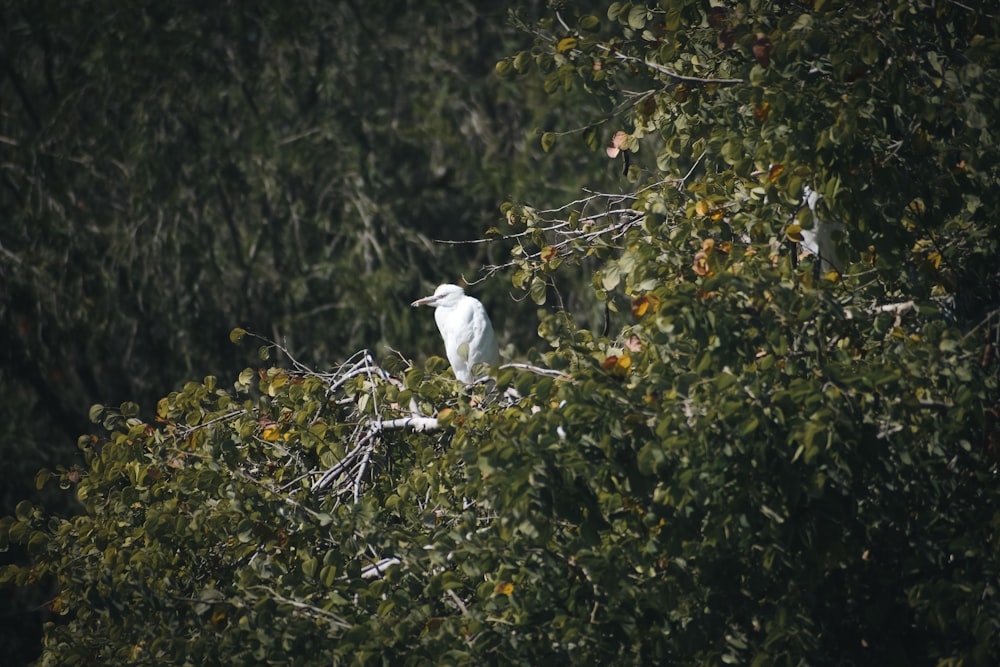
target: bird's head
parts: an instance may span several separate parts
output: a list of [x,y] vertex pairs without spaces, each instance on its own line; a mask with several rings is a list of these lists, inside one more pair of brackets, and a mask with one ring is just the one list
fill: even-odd
[[465,295],[464,289],[458,285],[450,284],[442,284],[437,287],[433,295],[419,299],[411,303],[411,307],[417,307],[422,305],[434,307],[445,307],[453,305],[462,299]]

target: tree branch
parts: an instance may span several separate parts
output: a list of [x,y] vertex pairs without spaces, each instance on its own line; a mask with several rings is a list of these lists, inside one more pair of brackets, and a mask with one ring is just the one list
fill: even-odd
[[650,68],[672,79],[679,81],[698,84],[737,85],[749,83],[745,79],[725,78],[720,78],[714,79],[681,75],[657,63],[625,54],[603,44],[598,44],[597,47],[611,56],[618,60],[635,64],[640,64]]

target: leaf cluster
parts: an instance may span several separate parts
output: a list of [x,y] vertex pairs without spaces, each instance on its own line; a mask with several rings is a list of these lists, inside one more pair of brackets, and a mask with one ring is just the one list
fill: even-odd
[[[361,355],[328,373],[303,367],[246,369],[229,390],[209,377],[166,396],[149,420],[132,404],[93,410],[107,435],[81,439],[87,465],[42,474],[38,481],[73,490],[85,509],[64,519],[28,502],[0,522],[0,546],[21,545],[35,558],[31,565],[0,570],[4,581],[49,580],[60,591],[51,608],[66,618],[46,630],[45,659],[53,663],[142,662],[341,664],[994,664],[1000,661],[1000,518],[995,480],[1000,472],[1000,324],[997,320],[996,136],[997,17],[956,3],[678,2],[656,5],[559,2],[537,23],[522,22],[535,44],[497,65],[497,72],[552,96],[553,105],[588,99],[567,117],[592,115],[579,148],[626,164],[619,191],[604,186],[556,208],[505,203],[512,281],[541,305],[560,276],[583,272],[608,316],[606,331],[580,327],[567,310],[539,313],[538,333],[548,347],[494,370],[494,383],[459,388],[438,356],[416,364]],[[836,226],[817,259],[798,246],[825,225]],[[555,160],[567,144],[542,134],[541,146]],[[596,139],[613,120],[607,148]]]

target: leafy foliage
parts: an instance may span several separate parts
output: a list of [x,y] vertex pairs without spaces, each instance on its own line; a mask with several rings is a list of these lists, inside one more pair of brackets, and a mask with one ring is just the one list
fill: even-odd
[[[316,365],[347,356],[362,345],[380,349],[435,349],[434,329],[411,319],[406,303],[441,281],[469,277],[500,248],[434,244],[433,239],[470,240],[488,226],[498,201],[507,195],[548,197],[559,179],[522,177],[534,157],[524,137],[535,121],[510,84],[488,76],[512,32],[495,3],[465,1],[416,7],[389,0],[371,3],[218,3],[210,7],[137,2],[126,8],[101,0],[79,7],[57,2],[9,2],[0,11],[0,164],[0,320],[1,454],[8,463],[0,487],[0,515],[12,512],[17,502],[36,491],[31,480],[38,467],[72,463],[89,404],[135,401],[146,407],[193,376],[232,377],[255,357],[227,343],[228,329],[241,324],[287,342]],[[0,648],[17,639],[24,611],[0,609]],[[517,305],[494,299],[489,287],[484,298],[517,313]],[[509,340],[526,340],[527,334],[508,326]]]
[[435,245],[433,239],[465,240],[479,236],[501,196],[547,193],[543,179],[526,182],[519,167],[533,158],[520,135],[533,120],[509,95],[509,85],[487,76],[510,33],[501,10],[473,1],[411,10],[391,0],[381,4],[311,3],[279,8],[263,3],[165,9],[160,3],[135,3],[126,11],[107,1],[75,8],[49,3],[12,3],[3,13],[5,114],[0,122],[0,142],[5,152],[1,197],[6,215],[0,265],[3,271],[3,380],[5,392],[35,412],[36,420],[61,430],[37,435],[41,444],[87,427],[80,417],[92,401],[151,403],[193,375],[233,375],[249,362],[225,341],[230,327],[243,325],[295,344],[308,340],[310,361],[328,363],[362,346],[397,347],[407,340],[431,342],[430,331],[414,327],[405,305],[427,286],[458,278],[487,261],[482,246]]
[[[561,2],[536,24],[517,17],[535,44],[496,65],[498,73],[551,94],[556,105],[589,100],[566,115],[595,114],[581,130],[546,129],[539,146],[558,162],[574,134],[596,159],[624,167],[623,192],[591,191],[556,209],[504,204],[513,283],[542,304],[563,275],[593,274],[593,291],[609,311],[610,335],[580,327],[567,311],[541,313],[538,332],[548,348],[496,370],[496,385],[462,391],[436,356],[417,366],[389,356],[381,370],[366,355],[328,373],[306,367],[246,369],[229,390],[212,376],[166,396],[150,421],[131,403],[91,411],[108,435],[80,440],[87,464],[39,475],[39,482],[74,490],[85,509],[64,519],[26,502],[0,523],[0,543],[26,547],[33,565],[0,570],[5,581],[51,580],[60,592],[50,606],[65,619],[46,628],[44,661],[59,664],[118,662],[558,664],[994,664],[1000,660],[1000,516],[995,482],[1000,471],[996,202],[998,35],[997,17],[959,3],[678,2],[658,6]],[[823,260],[800,254],[796,242],[833,225]]]

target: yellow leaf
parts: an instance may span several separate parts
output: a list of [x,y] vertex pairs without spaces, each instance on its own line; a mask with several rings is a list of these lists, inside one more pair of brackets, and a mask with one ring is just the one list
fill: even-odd
[[514,585],[510,582],[499,582],[495,588],[495,593],[505,595],[511,595],[514,589]]
[[542,262],[548,262],[558,256],[558,251],[555,247],[551,246],[546,246],[541,249],[540,256]]
[[710,204],[705,200],[701,200],[695,205],[695,210],[698,215],[707,215],[710,210]]
[[544,152],[549,152],[554,146],[556,142],[556,137],[555,133],[551,132],[544,132],[541,136],[541,141],[540,139],[541,146]]
[[225,628],[228,624],[226,609],[221,605],[217,605],[213,610],[210,618],[210,622],[213,627],[218,630]]
[[630,357],[626,354],[620,356],[614,355],[608,356],[602,364],[602,368],[614,376],[623,377],[628,374],[632,364]]
[[656,295],[650,294],[646,294],[633,299],[632,306],[632,315],[637,319],[643,317],[649,310],[651,308],[655,311],[659,304],[660,300]]
[[631,368],[632,363],[630,357],[627,355],[623,355],[619,357],[616,366],[618,371],[623,375],[627,373]]
[[801,243],[803,240],[802,231],[802,227],[797,224],[790,224],[786,229],[786,237],[791,241],[797,243]]
[[570,50],[575,48],[578,44],[578,40],[574,37],[566,37],[559,41],[557,46],[557,50],[560,54]]
[[712,272],[708,264],[708,256],[704,251],[700,251],[695,254],[693,263],[692,264],[692,269],[697,275],[701,276],[712,275]]
[[264,440],[270,442],[277,441],[281,435],[277,426],[270,426],[264,429],[262,436]]

